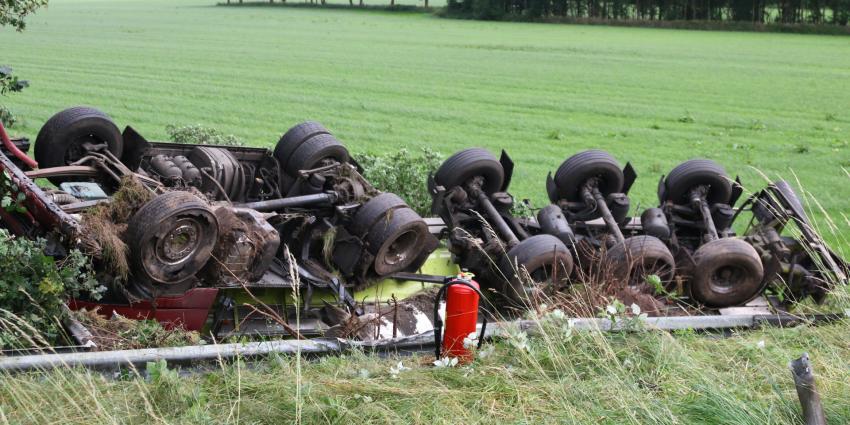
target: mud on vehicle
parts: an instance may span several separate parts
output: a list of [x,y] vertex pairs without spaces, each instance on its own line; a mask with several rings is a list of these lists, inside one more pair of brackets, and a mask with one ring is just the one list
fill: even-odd
[[[28,147],[23,143],[5,143],[5,153],[0,155],[0,170],[10,176],[22,198],[23,211],[0,210],[0,224],[19,236],[48,238],[53,255],[60,259],[69,249],[78,248],[92,255],[98,279],[111,287],[106,301],[120,304],[148,302],[166,297],[181,297],[198,288],[300,288],[305,322],[315,319],[324,328],[336,324],[341,312],[327,313],[310,299],[314,293],[332,294],[333,304],[342,304],[345,314],[362,313],[351,293],[397,272],[418,270],[438,244],[425,222],[396,195],[378,192],[365,178],[345,147],[321,124],[307,121],[289,129],[273,149],[150,142],[128,125],[122,133],[105,113],[88,107],[75,107],[57,113],[43,125],[33,146],[36,165],[19,149]],[[108,220],[93,220],[106,208]],[[290,305],[283,313],[300,307]],[[115,265],[126,264],[126,271]]]

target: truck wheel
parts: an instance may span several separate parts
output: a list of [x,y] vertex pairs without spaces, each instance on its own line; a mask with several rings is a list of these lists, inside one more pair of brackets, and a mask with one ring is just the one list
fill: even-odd
[[358,209],[353,218],[350,230],[352,234],[359,236],[365,235],[370,228],[382,217],[392,210],[403,207],[408,207],[404,200],[392,193],[382,193],[370,199]]
[[682,163],[675,167],[665,178],[664,189],[659,195],[659,200],[663,203],[671,201],[675,204],[690,204],[689,194],[692,189],[702,185],[708,187],[707,200],[709,204],[725,204],[729,202],[732,192],[732,186],[724,168],[714,161],[705,159],[693,159]]
[[500,190],[504,180],[504,170],[500,162],[487,150],[480,148],[470,148],[458,152],[447,159],[439,168],[434,176],[435,182],[448,190],[463,185],[475,177],[482,178],[481,188],[486,194],[491,194]]
[[130,263],[133,276],[160,285],[178,285],[192,278],[208,261],[218,238],[218,223],[211,209],[199,198],[187,192],[173,191],[158,196],[140,208],[128,221],[127,240],[130,250]]
[[284,167],[284,171],[294,177],[298,176],[299,171],[320,167],[323,160],[332,160],[341,163],[345,163],[349,161],[349,154],[346,148],[333,136],[329,134],[318,134],[303,142],[295,150]]
[[[554,236],[545,234],[530,237],[522,241],[509,250],[501,268],[509,283],[504,294],[512,303],[525,306],[535,290],[535,283],[553,284],[556,275],[564,279],[569,277],[573,268],[573,259],[571,253],[561,240]],[[527,281],[529,276],[532,282]]]
[[288,161],[299,146],[310,138],[320,134],[331,134],[324,126],[317,122],[313,121],[307,121],[290,128],[279,140],[275,148],[273,156],[278,160],[281,167],[285,167]]
[[763,272],[763,265],[755,249],[745,241],[735,238],[724,238],[711,241],[701,246],[694,254],[695,267],[693,277],[690,284],[691,296],[697,301],[707,306],[717,308],[743,304],[756,296],[762,288]]
[[624,183],[624,175],[617,161],[609,153],[599,150],[588,150],[576,154],[568,158],[560,165],[555,174],[554,180],[557,192],[550,194],[550,201],[555,203],[562,198],[570,202],[581,202],[581,190],[586,182],[592,178],[598,178],[599,189],[604,196],[621,191]]
[[655,275],[659,277],[667,290],[669,290],[675,273],[675,262],[672,254],[667,246],[656,237],[642,235],[625,239],[624,243],[617,243],[606,252],[607,259],[611,262],[611,269],[617,279],[621,279],[631,286],[641,285],[645,282],[645,278],[650,275]]
[[[65,166],[83,158],[87,152],[85,144],[98,145],[105,145],[111,153],[120,159],[123,149],[123,141],[120,131],[108,115],[94,108],[79,106],[66,109],[52,116],[42,127],[37,136],[34,148],[34,156],[40,168],[47,168]],[[68,179],[55,177],[49,180],[57,185]]]
[[428,235],[428,227],[422,218],[410,208],[404,207],[388,211],[374,223],[366,236],[367,248],[375,257],[374,264],[375,273],[380,276],[384,276],[401,271],[411,265],[418,257]]

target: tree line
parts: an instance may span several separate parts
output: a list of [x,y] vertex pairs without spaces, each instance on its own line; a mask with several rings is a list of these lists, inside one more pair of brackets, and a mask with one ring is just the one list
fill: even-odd
[[448,0],[447,13],[457,15],[463,15],[479,19],[501,19],[509,17],[529,19],[569,18],[600,20],[677,21],[717,21],[762,23],[833,25],[847,26],[850,19],[850,0]]

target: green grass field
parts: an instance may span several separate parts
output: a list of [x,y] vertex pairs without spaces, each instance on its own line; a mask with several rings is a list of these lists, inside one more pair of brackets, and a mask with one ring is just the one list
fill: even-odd
[[104,109],[122,125],[130,124],[151,138],[164,138],[166,124],[204,123],[241,137],[258,146],[271,146],[290,125],[311,118],[325,123],[356,153],[428,146],[447,154],[471,145],[508,150],[518,164],[512,192],[539,205],[545,203],[544,177],[568,156],[585,148],[602,148],[635,165],[640,176],[633,192],[633,204],[654,205],[657,179],[681,161],[694,157],[716,158],[753,188],[763,185],[761,173],[795,179],[814,194],[834,220],[843,221],[850,208],[847,174],[850,158],[850,41],[841,37],[479,22],[438,19],[427,14],[275,7],[216,7],[213,0],[123,0],[117,1],[55,0],[31,19],[26,33],[3,30],[4,61],[33,83],[25,92],[3,100],[26,122],[14,131],[34,137],[42,122],[64,107],[83,103]]

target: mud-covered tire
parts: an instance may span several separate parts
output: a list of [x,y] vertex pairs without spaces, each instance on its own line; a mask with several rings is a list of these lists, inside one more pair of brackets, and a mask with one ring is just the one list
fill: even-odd
[[[568,278],[572,272],[573,266],[573,259],[569,250],[561,240],[554,236],[545,234],[530,237],[522,241],[509,250],[501,266],[502,272],[508,281],[504,294],[513,304],[522,305],[527,303],[532,290],[527,284],[540,282],[551,283],[555,273],[562,279]],[[527,282],[529,275],[534,282]],[[557,267],[557,272],[552,269]]]
[[469,148],[455,153],[442,164],[434,175],[435,182],[449,190],[457,186],[461,186],[473,178],[479,176],[483,178],[481,189],[488,195],[499,191],[504,181],[504,170],[498,159],[486,149],[480,148]]
[[690,203],[689,194],[692,188],[702,185],[709,187],[706,199],[709,204],[726,204],[730,201],[732,193],[732,184],[725,170],[720,164],[708,159],[693,159],[684,162],[675,167],[665,178],[663,189],[659,195],[659,200],[663,203],[671,201],[675,204],[686,204]]
[[318,167],[322,161],[328,159],[343,163],[348,162],[350,157],[346,148],[333,136],[329,134],[317,134],[299,145],[284,166],[284,171],[292,176],[297,176],[299,171],[306,170]]
[[623,243],[617,243],[606,251],[606,258],[610,265],[610,269],[615,278],[622,280],[631,286],[637,286],[643,284],[648,275],[657,275],[660,279],[666,290],[670,290],[676,270],[674,257],[667,246],[656,237],[643,235],[626,238]]
[[[97,144],[106,143],[110,152],[120,159],[123,149],[123,140],[119,129],[108,115],[94,108],[79,106],[66,109],[52,116],[41,128],[37,136],[34,148],[34,156],[40,168],[48,168],[68,165],[82,158],[85,154],[82,144],[86,142]],[[66,180],[67,178],[50,178],[56,185]]]
[[307,121],[290,128],[279,140],[274,151],[274,156],[278,161],[281,167],[285,167],[287,163],[298,147],[310,138],[320,134],[332,134],[321,124],[314,121]]
[[560,165],[555,174],[554,179],[556,189],[554,193],[550,193],[550,201],[556,202],[562,198],[572,203],[581,201],[581,190],[586,181],[592,178],[597,178],[599,183],[598,187],[603,196],[607,196],[612,193],[621,192],[624,184],[624,174],[618,162],[609,153],[599,150],[588,150],[576,154],[568,158]]
[[372,225],[366,237],[367,249],[375,258],[373,265],[373,269],[378,276],[384,276],[404,270],[417,260],[428,235],[428,226],[420,216],[410,208],[403,207],[388,211]]
[[709,307],[719,308],[743,304],[756,297],[763,287],[763,264],[756,250],[749,244],[743,240],[735,238],[721,238],[709,242],[701,246],[694,254],[694,273],[689,285],[691,296],[694,300]]
[[404,200],[392,193],[382,193],[370,199],[358,209],[352,220],[350,230],[352,234],[359,236],[365,235],[374,225],[378,220],[392,210],[408,206]]
[[[218,223],[214,214],[207,204],[198,197],[187,192],[173,191],[158,196],[141,207],[128,221],[127,242],[130,249],[130,266],[134,281],[143,286],[142,292],[170,292],[169,287],[181,284],[193,278],[208,261],[218,238]],[[163,291],[153,291],[144,285],[150,285]]]

